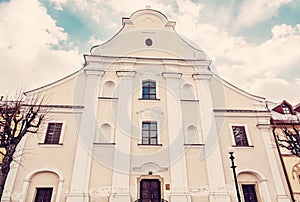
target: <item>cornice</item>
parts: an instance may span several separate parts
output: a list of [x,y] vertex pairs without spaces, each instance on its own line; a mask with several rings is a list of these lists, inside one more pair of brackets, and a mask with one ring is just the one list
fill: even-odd
[[116,71],[117,76],[120,77],[131,78],[135,77],[136,73],[136,71]]
[[141,57],[137,57],[117,56],[109,56],[89,55],[84,55],[85,61],[85,65],[88,66],[88,65],[95,66],[103,66],[103,64],[123,63],[140,64],[150,64],[167,65],[188,66],[193,66],[196,68],[208,68],[211,63],[211,60],[186,59],[176,58],[161,58]]
[[163,72],[162,75],[164,78],[167,78],[180,79],[182,75],[182,73],[168,72]]

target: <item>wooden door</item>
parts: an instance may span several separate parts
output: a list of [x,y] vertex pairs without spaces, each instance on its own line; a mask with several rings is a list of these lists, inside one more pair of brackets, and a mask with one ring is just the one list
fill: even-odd
[[140,183],[140,196],[141,202],[161,202],[161,185],[159,180],[157,179],[142,179]]

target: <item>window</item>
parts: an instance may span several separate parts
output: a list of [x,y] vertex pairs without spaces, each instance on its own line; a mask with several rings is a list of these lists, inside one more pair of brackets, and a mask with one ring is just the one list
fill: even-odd
[[155,100],[156,98],[156,83],[152,81],[146,81],[142,83],[142,99],[144,99]]
[[142,144],[145,145],[156,145],[158,144],[157,129],[157,123],[155,122],[143,122],[142,125]]
[[232,126],[233,133],[235,141],[235,145],[238,146],[249,146],[247,138],[246,131],[244,126]]
[[197,141],[198,137],[197,133],[197,129],[194,125],[190,125],[190,127],[189,125],[186,131],[185,138],[185,144],[191,144],[199,142]]
[[106,123],[105,123],[100,126],[102,127],[99,127],[96,131],[95,140],[94,138],[94,143],[113,143],[114,139],[113,136],[112,128],[110,124]]
[[37,188],[36,191],[35,202],[51,202],[51,198],[53,189],[52,187],[50,188]]
[[62,129],[62,127],[63,123],[48,123],[48,126],[46,134],[45,141],[44,143],[47,144],[59,144],[60,137]]
[[290,114],[291,112],[289,106],[288,106],[284,104],[283,106],[282,104],[282,107],[284,114]]
[[257,199],[255,188],[255,184],[242,184],[242,188],[244,199],[245,202],[255,202],[259,201]]
[[102,93],[102,98],[116,98],[116,84],[112,81],[107,81],[103,84]]
[[196,100],[195,91],[194,87],[190,84],[186,84],[188,83],[184,84],[181,90],[181,98],[184,100]]

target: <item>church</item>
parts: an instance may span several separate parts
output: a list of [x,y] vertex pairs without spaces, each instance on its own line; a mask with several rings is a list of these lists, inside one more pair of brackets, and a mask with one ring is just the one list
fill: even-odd
[[[211,70],[211,61],[203,51],[194,47],[175,32],[175,22],[169,21],[165,15],[158,11],[150,9],[143,9],[123,18],[121,30],[105,43],[92,47],[90,53],[84,56],[85,62],[83,68],[59,80],[42,87],[26,92],[26,97],[42,95],[48,98],[47,106],[50,110],[37,135],[29,135],[24,138],[19,146],[18,160],[23,164],[14,163],[6,184],[2,201],[29,202],[159,202],[236,202],[238,194],[242,202],[291,202],[290,195],[272,136],[270,121],[271,113],[264,98],[252,95],[227,82]],[[234,157],[233,161],[229,158],[231,153]]]

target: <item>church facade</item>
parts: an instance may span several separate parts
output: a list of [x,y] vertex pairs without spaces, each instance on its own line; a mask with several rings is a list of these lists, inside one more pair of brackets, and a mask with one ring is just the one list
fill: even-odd
[[18,157],[22,164],[13,164],[5,189],[3,201],[20,201],[85,202],[89,201],[110,202],[158,202],[162,201],[177,202],[224,202],[237,201],[237,194],[232,167],[227,148],[233,146],[238,189],[243,202],[286,202],[291,201],[278,155],[272,141],[270,121],[270,113],[264,98],[252,95],[241,90],[220,78],[210,67],[211,62],[202,50],[194,48],[180,37],[175,31],[175,22],[170,21],[160,12],[148,8],[134,13],[128,18],[122,18],[123,27],[116,35],[104,44],[92,47],[90,54],[84,55],[85,63],[82,69],[58,81],[26,93],[27,98],[38,94],[48,97],[47,107],[51,109],[37,136],[27,136],[19,147],[21,153]]

